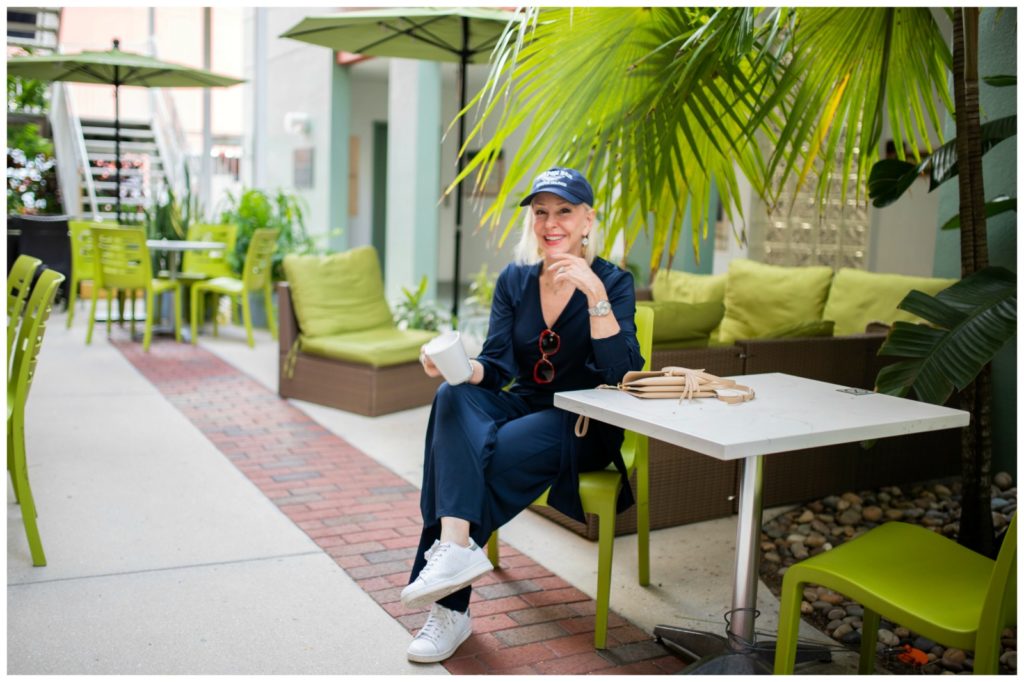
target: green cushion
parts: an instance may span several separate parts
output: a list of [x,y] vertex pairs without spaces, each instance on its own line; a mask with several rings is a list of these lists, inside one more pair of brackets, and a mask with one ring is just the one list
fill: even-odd
[[899,302],[914,288],[930,295],[934,295],[955,283],[956,279],[931,278],[875,273],[849,268],[842,268],[836,274],[824,310],[824,318],[836,320],[835,335],[844,335],[864,332],[867,323],[878,321],[890,325],[895,321],[923,322],[922,320],[908,312],[896,309]]
[[309,337],[326,336],[395,325],[384,294],[384,286],[377,254],[373,246],[364,246],[345,252],[323,256],[288,254],[283,261],[283,268],[291,290],[294,310],[302,335]]
[[832,276],[832,268],[820,266],[788,267],[764,264],[745,259],[736,259],[730,261],[725,293],[725,312],[719,331],[719,340],[726,344],[741,339],[757,338],[770,331],[783,326],[821,319]]
[[789,324],[770,330],[757,338],[770,339],[800,338],[813,337],[832,337],[834,332],[835,322],[831,320],[813,320],[793,324]]
[[725,294],[727,274],[716,275],[704,275],[663,269],[658,271],[651,285],[651,294],[654,301],[677,301],[691,303],[698,303],[712,301],[723,301]]
[[708,347],[710,341],[709,337],[701,337],[692,339],[661,342],[652,343],[652,350],[657,351],[675,350],[693,348],[704,348]]
[[300,348],[303,352],[323,357],[380,367],[418,361],[420,346],[436,336],[436,332],[420,330],[400,330],[392,326],[328,336],[314,337],[302,336]]
[[714,301],[699,303],[690,303],[675,301],[638,301],[637,305],[651,308],[654,312],[653,342],[657,344],[694,341],[703,341],[705,346],[711,331],[720,323],[725,308],[722,303]]

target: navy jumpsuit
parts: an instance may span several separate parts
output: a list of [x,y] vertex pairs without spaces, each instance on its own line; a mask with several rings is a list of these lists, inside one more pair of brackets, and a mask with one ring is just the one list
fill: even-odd
[[[626,372],[643,368],[634,325],[635,299],[633,275],[598,257],[591,268],[602,281],[621,331],[609,338],[591,339],[587,297],[577,289],[551,329],[560,336],[560,348],[548,358],[556,368],[552,383],[538,385],[533,378],[533,367],[540,358],[539,335],[547,327],[542,314],[539,285],[540,263],[532,265],[509,264],[500,274],[495,287],[487,338],[478,359],[485,371],[480,385],[442,383],[435,396],[426,433],[421,508],[424,526],[410,578],[412,582],[426,564],[424,553],[440,536],[440,517],[451,516],[470,521],[470,536],[482,547],[493,532],[529,505],[550,486],[549,505],[582,522],[584,515],[578,492],[578,472],[601,469],[613,462],[624,471],[620,452],[623,430],[593,420],[584,438],[574,436],[575,415],[553,407],[553,393],[618,383]],[[443,606],[463,613],[468,607],[472,587],[466,587],[438,601]],[[628,485],[618,499],[619,512],[634,503]],[[514,378],[509,390],[501,390]]]

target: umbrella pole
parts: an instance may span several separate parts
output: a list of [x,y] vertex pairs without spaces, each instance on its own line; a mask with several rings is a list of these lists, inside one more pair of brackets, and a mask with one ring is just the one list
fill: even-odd
[[118,67],[115,67],[115,90],[114,94],[115,100],[115,182],[116,204],[117,222],[121,223],[121,198],[120,189],[121,183],[120,168],[121,164],[120,157],[120,136],[119,113],[119,85],[116,81],[118,76]]
[[[463,182],[459,182],[456,189],[456,205],[454,263],[452,317],[457,319],[460,291],[460,273],[462,206]],[[469,30],[469,18],[462,17],[462,51],[460,57],[459,85],[460,95],[459,113],[466,107],[466,87],[468,58]],[[457,155],[457,174],[461,174],[464,164],[464,159],[461,152],[465,141],[465,117],[459,114],[459,135]]]

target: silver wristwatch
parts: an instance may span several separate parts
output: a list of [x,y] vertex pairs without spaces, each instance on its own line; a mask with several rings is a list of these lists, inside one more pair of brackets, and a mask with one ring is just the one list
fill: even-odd
[[608,300],[602,300],[597,302],[595,306],[588,308],[590,316],[598,317],[607,315],[613,310]]

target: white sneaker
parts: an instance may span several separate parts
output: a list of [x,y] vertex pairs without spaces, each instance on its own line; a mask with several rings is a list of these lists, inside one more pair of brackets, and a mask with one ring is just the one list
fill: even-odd
[[470,539],[470,547],[466,548],[453,543],[441,543],[437,540],[432,547],[425,552],[427,563],[415,580],[404,588],[401,593],[401,600],[404,605],[411,608],[420,607],[437,601],[466,586],[493,568],[484,551]]
[[469,611],[462,613],[452,610],[435,603],[426,622],[407,649],[407,656],[410,661],[424,663],[440,662],[449,658],[472,633],[471,621]]

